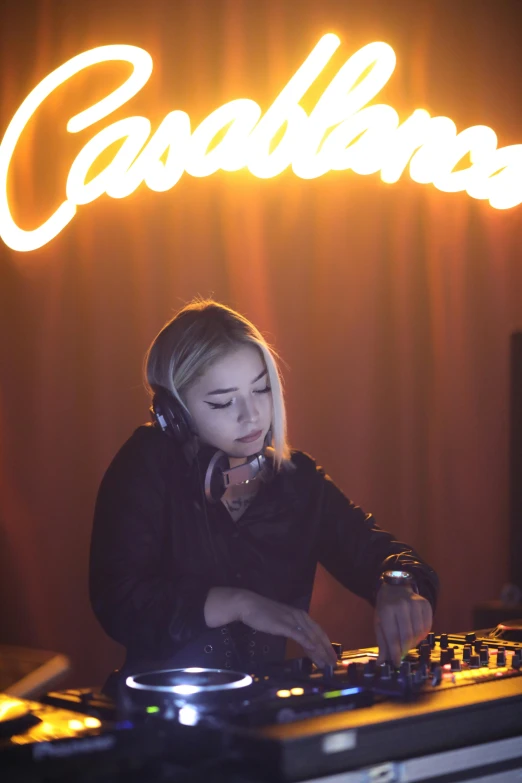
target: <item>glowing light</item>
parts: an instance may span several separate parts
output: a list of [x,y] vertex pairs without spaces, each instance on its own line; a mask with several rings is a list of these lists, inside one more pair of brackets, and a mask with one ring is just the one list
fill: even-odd
[[291,694],[290,690],[282,689],[283,690],[279,690],[276,692],[276,696],[280,698],[288,698],[292,695]]
[[197,686],[186,684],[181,684],[172,688],[172,691],[180,695],[192,695],[199,692],[202,689]]
[[84,723],[85,727],[90,728],[97,728],[101,727],[101,721],[98,719],[94,717],[87,717],[84,719]]
[[157,706],[152,705],[147,707],[146,708],[146,712],[149,714],[154,714],[159,712],[160,710],[161,709]]
[[304,689],[300,687],[295,687],[290,689],[291,694],[295,696],[302,695],[304,694]]
[[[465,191],[471,198],[488,200],[495,209],[508,209],[522,203],[522,144],[497,148],[497,136],[491,128],[480,124],[458,132],[454,122],[446,117],[431,117],[427,111],[418,108],[402,123],[396,110],[385,104],[368,105],[389,80],[397,63],[393,49],[384,42],[372,42],[354,53],[341,67],[325,89],[309,115],[299,103],[340,46],[340,38],[328,33],[319,42],[264,114],[256,102],[246,98],[236,99],[212,111],[193,131],[189,115],[180,110],[170,111],[154,132],[146,116],[125,117],[105,127],[88,140],[71,164],[65,186],[66,199],[43,224],[31,230],[23,230],[13,220],[7,194],[9,168],[21,135],[40,105],[58,88],[81,71],[94,65],[117,60],[131,63],[133,72],[118,88],[68,121],[66,130],[75,134],[113,113],[140,91],[152,73],[152,58],[145,50],[129,45],[102,46],[77,55],[44,78],[25,99],[10,122],[0,146],[0,236],[13,250],[28,251],[41,247],[57,236],[74,217],[79,206],[92,202],[104,194],[112,198],[126,198],[142,184],[160,193],[174,187],[185,172],[194,177],[206,177],[221,169],[231,173],[245,168],[258,178],[271,178],[291,167],[296,177],[313,179],[332,171],[352,171],[361,175],[380,173],[382,181],[392,184],[400,178],[408,165],[411,179],[420,184],[432,184],[443,192]],[[111,161],[89,181],[88,174],[100,156],[116,141],[122,142]],[[463,168],[459,165],[468,155],[472,165]]]
[[178,715],[178,719],[180,723],[184,725],[193,726],[197,724],[199,720],[199,715],[198,710],[194,707],[190,705],[185,705],[179,709]]
[[62,65],[46,77],[32,91],[23,102],[11,120],[0,146],[0,234],[7,245],[14,249],[28,251],[45,245],[59,233],[72,219],[76,212],[76,204],[68,199],[64,201],[51,217],[39,227],[30,231],[21,230],[12,219],[7,196],[7,181],[9,168],[14,151],[21,135],[34,113],[49,95],[65,82],[77,73],[95,64],[116,60],[129,61],[135,68],[128,79],[114,91],[97,103],[70,119],[67,125],[67,130],[72,133],[80,131],[111,113],[125,103],[139,91],[148,80],[152,71],[152,59],[147,52],[137,47],[125,45],[110,45],[100,47],[81,53]]
[[360,688],[354,687],[353,688],[349,688],[338,690],[327,691],[322,694],[323,698],[328,699],[346,695],[352,695],[360,692]]
[[76,731],[80,731],[84,729],[84,724],[82,721],[75,719],[68,721],[68,725],[71,730]]

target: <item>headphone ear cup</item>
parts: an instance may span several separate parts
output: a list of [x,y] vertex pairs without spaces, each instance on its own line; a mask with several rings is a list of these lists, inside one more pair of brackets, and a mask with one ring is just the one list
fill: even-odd
[[185,445],[193,436],[197,434],[193,420],[189,413],[185,410],[171,392],[164,388],[164,387],[154,387],[154,392],[151,409],[151,415],[154,422],[168,435],[176,441],[181,446]]

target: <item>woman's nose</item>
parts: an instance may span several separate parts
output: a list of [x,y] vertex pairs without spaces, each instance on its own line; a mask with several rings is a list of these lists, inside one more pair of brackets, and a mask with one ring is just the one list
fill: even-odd
[[255,422],[258,418],[259,415],[257,401],[253,398],[249,400],[244,400],[240,407],[239,420],[242,421],[250,421]]

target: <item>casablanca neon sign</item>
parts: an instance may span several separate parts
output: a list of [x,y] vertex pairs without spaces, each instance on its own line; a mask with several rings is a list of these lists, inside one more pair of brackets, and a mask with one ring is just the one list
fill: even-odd
[[[138,93],[149,79],[153,68],[152,57],[143,49],[128,45],[103,46],[78,54],[44,78],[25,99],[13,117],[0,144],[0,236],[7,245],[16,251],[29,251],[41,247],[57,236],[74,217],[78,206],[92,202],[105,193],[113,198],[125,198],[143,183],[150,189],[159,192],[172,189],[185,171],[193,177],[206,177],[221,169],[231,173],[246,167],[257,178],[272,178],[291,166],[294,174],[303,179],[317,178],[332,170],[351,170],[362,176],[378,172],[385,183],[397,182],[409,163],[409,174],[416,183],[430,184],[445,192],[465,191],[474,199],[487,199],[495,209],[508,209],[522,203],[522,144],[498,148],[496,133],[487,126],[477,125],[458,132],[453,120],[417,109],[402,123],[395,109],[385,104],[367,105],[389,80],[397,62],[393,49],[384,42],[372,42],[356,52],[343,64],[308,115],[299,102],[321,73],[341,42],[335,34],[326,34],[320,41],[264,114],[255,100],[236,99],[214,110],[192,132],[189,114],[180,110],[170,111],[154,132],[146,116],[130,116],[113,123],[96,133],[83,147],[71,165],[66,184],[66,199],[44,223],[31,230],[21,229],[13,220],[7,194],[9,167],[21,135],[39,107],[51,93],[77,73],[98,63],[123,60],[134,66],[131,75],[117,89],[67,122],[67,131],[76,134],[108,116]],[[118,139],[123,143],[106,168],[88,180],[89,170],[102,153]],[[460,161],[468,155],[472,165],[455,171]],[[212,142],[220,131],[223,136],[213,147]],[[286,127],[274,148],[274,140]]]

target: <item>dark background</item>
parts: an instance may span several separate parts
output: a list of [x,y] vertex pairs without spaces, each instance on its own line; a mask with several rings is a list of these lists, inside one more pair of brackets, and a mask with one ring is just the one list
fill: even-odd
[[[313,454],[353,500],[374,513],[378,522],[418,548],[441,575],[442,590],[434,628],[453,632],[471,627],[473,605],[497,596],[508,577],[509,335],[522,327],[522,206],[500,212],[461,193],[449,194],[412,182],[406,170],[398,184],[386,185],[378,177],[338,171],[306,182],[289,171],[265,181],[246,173],[218,173],[201,180],[185,175],[169,193],[154,193],[143,187],[121,202],[104,197],[82,208],[61,235],[39,250],[18,254],[0,242],[0,641],[61,651],[72,657],[75,684],[96,683],[120,660],[121,649],[104,635],[88,606],[87,563],[93,505],[100,478],[118,447],[149,414],[140,375],[143,353],[162,324],[193,295],[211,296],[242,311],[260,327],[283,356],[291,443]],[[325,32],[336,32],[342,41],[327,75],[331,76],[363,44],[382,39],[396,49],[397,69],[379,97],[406,118],[416,107],[453,118],[459,130],[478,123],[494,128],[501,146],[522,142],[520,3],[392,0],[350,2],[312,1],[91,0],[87,3],[4,0],[0,10],[0,135],[29,91],[54,69],[81,51],[107,43],[128,43],[144,47],[154,58],[154,72],[144,89],[114,115],[74,136],[66,132],[66,121],[122,79],[124,66],[102,65],[71,80],[47,102],[24,133],[12,164],[8,187],[14,216],[26,229],[42,222],[63,199],[67,172],[77,152],[98,129],[122,117],[143,113],[156,126],[170,109],[187,110],[194,127],[217,106],[240,96],[256,100],[265,111]],[[353,647],[373,642],[371,609],[319,572],[311,611],[333,638]]]

